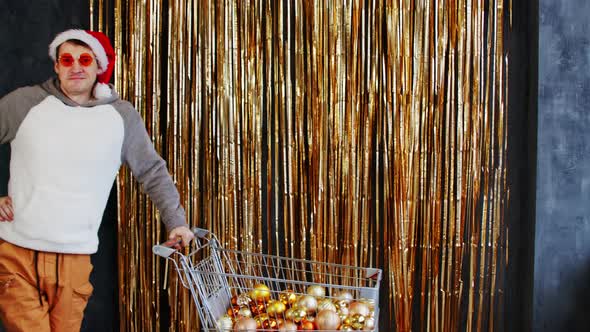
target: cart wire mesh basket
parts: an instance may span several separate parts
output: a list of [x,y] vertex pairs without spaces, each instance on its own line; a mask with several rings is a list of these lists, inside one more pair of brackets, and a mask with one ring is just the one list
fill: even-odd
[[194,228],[196,249],[187,255],[173,248],[174,244],[169,242],[153,246],[153,253],[173,262],[183,286],[189,289],[195,304],[204,331],[287,331],[306,330],[329,331],[353,330],[378,331],[379,304],[379,287],[383,271],[375,268],[364,268],[225,249],[221,248],[215,235],[204,229]]

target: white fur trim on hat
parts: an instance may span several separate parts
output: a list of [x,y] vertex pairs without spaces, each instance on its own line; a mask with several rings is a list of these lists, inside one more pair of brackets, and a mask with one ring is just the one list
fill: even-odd
[[94,94],[95,98],[99,99],[108,98],[112,96],[111,88],[108,84],[97,82],[94,88]]
[[49,46],[49,56],[56,62],[56,57],[57,49],[60,45],[68,40],[74,39],[75,40],[79,40],[87,44],[92,50],[96,57],[99,69],[98,74],[102,73],[107,69],[108,65],[108,59],[105,51],[99,40],[94,37],[85,31],[77,29],[71,29],[58,34]]

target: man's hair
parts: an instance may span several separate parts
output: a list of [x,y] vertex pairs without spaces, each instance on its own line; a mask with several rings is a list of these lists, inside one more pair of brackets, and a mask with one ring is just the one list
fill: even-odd
[[70,43],[78,46],[82,46],[91,49],[91,47],[86,43],[80,40],[76,39],[68,39],[63,43],[59,45],[56,51],[56,60],[59,58],[61,45],[62,45],[65,43]]

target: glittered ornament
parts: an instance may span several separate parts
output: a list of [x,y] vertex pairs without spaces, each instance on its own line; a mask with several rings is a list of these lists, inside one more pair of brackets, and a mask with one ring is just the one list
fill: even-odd
[[285,318],[288,320],[293,321],[297,323],[301,322],[307,315],[307,313],[306,309],[298,307],[294,307],[287,309],[285,312]]
[[237,315],[243,317],[252,317],[252,313],[251,310],[247,307],[241,307],[238,312]]
[[252,318],[242,317],[237,320],[234,325],[234,331],[237,332],[252,332],[256,331],[257,327],[257,322]]
[[374,311],[375,309],[375,300],[373,299],[361,298],[359,301],[359,302],[364,303],[368,306],[370,311]]
[[[265,321],[266,322],[270,319],[269,315],[265,313],[263,313],[254,317],[255,320],[259,329],[265,328]],[[266,323],[267,326],[269,324],[267,323]]]
[[277,320],[273,318],[270,318],[267,320],[262,321],[262,328],[265,330],[275,330],[278,328],[279,324]]
[[307,288],[307,294],[313,296],[317,298],[321,298],[325,297],[326,293],[326,289],[324,287],[317,285],[312,285]]
[[314,297],[310,295],[303,295],[298,299],[297,303],[297,306],[301,308],[305,308],[308,314],[313,314],[317,309],[318,303],[315,297]]
[[337,311],[336,306],[331,300],[327,299],[323,299],[318,302],[317,310],[318,312],[322,310],[330,310],[335,312]]
[[348,303],[352,301],[354,297],[353,296],[349,291],[343,290],[341,291],[340,291],[335,294],[335,298],[340,301],[342,301],[346,303]]
[[337,312],[338,316],[340,317],[341,321],[345,321],[345,319],[349,316],[346,314],[344,314],[340,312]]
[[352,326],[345,324],[344,324],[339,327],[339,330],[346,331],[354,331],[354,328]]
[[343,314],[343,315],[347,315],[349,314],[349,310],[348,306],[339,304],[336,304],[337,312]]
[[276,319],[268,316],[270,315],[265,313],[259,315],[254,318],[255,319],[257,323],[257,327],[260,329],[269,330],[276,330],[278,327],[278,323]]
[[364,328],[363,326],[363,331],[372,331],[375,327],[375,322],[374,318],[367,318],[365,321]]
[[264,303],[252,302],[250,306],[250,310],[251,310],[253,316],[255,316],[266,312],[266,304]]
[[223,316],[219,318],[217,322],[217,326],[219,330],[224,332],[231,331],[233,326],[233,319],[228,315],[223,315]]
[[234,306],[238,306],[237,299],[238,299],[238,295],[233,295],[231,299],[231,305]]
[[346,316],[342,321],[343,325],[353,325],[351,324],[355,321],[353,321],[353,317],[351,316]]
[[243,293],[239,295],[236,300],[236,304],[239,306],[248,306],[251,304],[252,300],[249,295],[248,293]]
[[338,315],[335,311],[325,309],[318,312],[316,316],[315,321],[317,325],[319,330],[334,330],[340,325],[341,321],[340,317]]
[[312,330],[316,330],[316,325],[311,321],[303,320],[300,324],[301,331],[302,330],[306,330],[310,331]]
[[351,321],[352,321],[350,325],[356,330],[362,329],[364,327],[365,321],[365,316],[359,314],[355,314],[350,317],[352,318]]
[[350,315],[359,314],[365,316],[369,316],[370,312],[371,312],[368,305],[366,303],[360,302],[355,301],[355,302],[350,303],[349,307],[349,313]]
[[283,332],[295,332],[298,330],[298,326],[295,323],[287,321],[279,325],[279,327],[278,331]]

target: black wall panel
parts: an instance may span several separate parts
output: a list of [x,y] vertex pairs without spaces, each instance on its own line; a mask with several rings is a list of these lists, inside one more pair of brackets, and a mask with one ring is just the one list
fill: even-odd
[[[30,85],[42,82],[54,74],[52,63],[48,55],[48,45],[57,33],[70,28],[88,29],[89,25],[89,0],[0,0],[0,39],[4,43],[0,50],[0,97],[21,86]],[[91,277],[95,290],[86,310],[82,331],[118,331],[118,315],[116,243],[116,191],[113,190],[99,231],[100,243],[99,252],[91,257],[95,267]],[[2,145],[0,149],[0,195],[6,195],[9,170],[10,149],[8,145]]]

